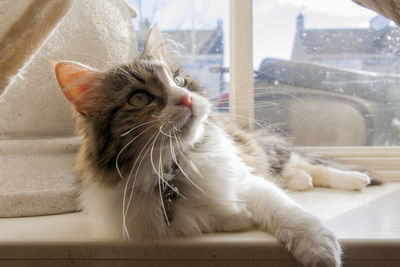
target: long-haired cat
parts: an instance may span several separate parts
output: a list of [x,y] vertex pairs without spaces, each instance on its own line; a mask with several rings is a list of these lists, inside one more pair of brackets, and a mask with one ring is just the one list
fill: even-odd
[[270,232],[288,249],[301,264],[308,266],[341,266],[341,247],[333,234],[316,218],[304,211],[287,196],[283,189],[307,190],[315,186],[329,187],[350,190],[361,190],[371,182],[372,176],[317,157],[308,156],[293,151],[282,138],[266,131],[250,133],[231,125],[227,121],[211,111],[211,105],[202,87],[178,67],[169,63],[164,41],[158,29],[154,26],[148,35],[143,53],[130,64],[116,67],[108,71],[102,72],[78,63],[65,61],[57,62],[55,66],[56,77],[67,99],[75,106],[79,129],[84,138],[77,161],[77,171],[81,180],[80,201],[82,208],[93,221],[92,228],[104,234],[134,239],[163,238],[174,236],[191,236],[206,232],[246,230],[255,227]]

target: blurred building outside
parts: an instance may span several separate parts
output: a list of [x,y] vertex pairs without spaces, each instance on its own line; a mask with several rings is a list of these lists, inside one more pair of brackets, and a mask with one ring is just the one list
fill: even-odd
[[326,65],[339,68],[387,73],[400,73],[400,67],[399,63],[400,56],[400,29],[389,20],[381,16],[377,16],[370,21],[370,27],[362,29],[304,29],[304,23],[305,17],[300,13],[297,17],[296,33],[292,53],[291,60],[300,61]]

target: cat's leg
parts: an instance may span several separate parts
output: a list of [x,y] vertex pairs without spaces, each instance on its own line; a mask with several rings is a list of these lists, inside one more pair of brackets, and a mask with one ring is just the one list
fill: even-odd
[[370,179],[368,175],[355,171],[345,171],[333,168],[332,167],[320,166],[317,165],[310,169],[310,173],[313,178],[313,185],[321,187],[327,187],[345,190],[355,190],[359,191],[363,189],[370,183]]
[[289,160],[286,164],[282,172],[282,175],[284,182],[288,189],[297,190],[306,190],[312,187],[307,187],[310,178],[311,178],[313,186],[320,187],[327,187],[345,190],[361,190],[367,186],[371,181],[368,175],[360,172],[354,171],[341,170],[336,168],[319,164],[312,164],[308,159],[294,153],[293,152]]
[[241,189],[241,196],[252,215],[254,220],[261,229],[271,232],[280,242],[284,243],[286,247],[301,264],[305,266],[341,266],[341,248],[333,233],[328,230],[318,219],[304,211],[296,204],[278,187],[269,181],[259,177],[249,175],[243,182]]
[[122,215],[121,209],[118,208],[121,202],[117,194],[112,190],[108,190],[104,186],[86,181],[82,181],[80,189],[80,208],[82,209],[88,228],[89,233],[93,238],[108,239],[121,239],[123,236],[121,219]]
[[221,224],[218,228],[219,231],[239,231],[246,230],[252,228],[254,228],[254,221],[249,213],[250,212],[241,212],[239,213],[231,214],[227,216],[221,216],[220,220]]

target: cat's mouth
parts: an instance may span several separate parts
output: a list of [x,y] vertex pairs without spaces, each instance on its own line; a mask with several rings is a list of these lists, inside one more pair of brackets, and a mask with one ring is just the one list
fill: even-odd
[[192,114],[191,114],[182,125],[179,130],[182,133],[186,133],[190,128],[191,130],[192,125],[193,125],[195,120],[195,116]]
[[192,114],[190,114],[186,119],[181,122],[181,126],[177,129],[181,140],[185,145],[192,145],[197,142],[202,138],[204,131],[204,123],[203,123],[206,119],[207,118],[207,114],[203,114],[200,116]]
[[209,112],[208,104],[207,106],[206,102],[204,105],[195,105],[189,110],[187,107],[176,109],[173,118],[174,124],[173,126],[174,130],[174,134],[178,135],[185,144],[192,144],[200,140],[204,131],[204,122],[208,116]]
[[195,115],[191,112],[178,112],[174,117],[174,122],[175,120],[174,127],[174,128],[177,133],[182,133],[180,134],[187,132],[191,127],[195,119]]

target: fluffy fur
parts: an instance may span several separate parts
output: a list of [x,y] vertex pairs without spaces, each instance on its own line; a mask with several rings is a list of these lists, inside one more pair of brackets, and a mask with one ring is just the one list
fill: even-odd
[[[341,248],[335,237],[320,221],[303,210],[288,197],[282,189],[307,190],[319,186],[361,191],[371,181],[368,175],[321,159],[296,153],[281,137],[265,131],[249,133],[230,124],[218,115],[211,112],[211,104],[196,81],[187,76],[178,68],[169,64],[161,35],[156,27],[149,34],[144,53],[131,64],[117,67],[107,72],[99,72],[75,62],[59,62],[56,67],[56,74],[63,91],[78,111],[78,126],[84,138],[77,162],[77,170],[81,179],[81,204],[83,209],[93,221],[92,229],[102,235],[137,239],[162,238],[173,236],[190,236],[208,232],[244,230],[254,227],[270,232],[286,247],[301,264],[308,266],[341,266]],[[178,197],[173,203],[173,217],[168,220],[162,191],[169,187],[179,189]],[[179,169],[177,176],[168,175],[173,165]]]

